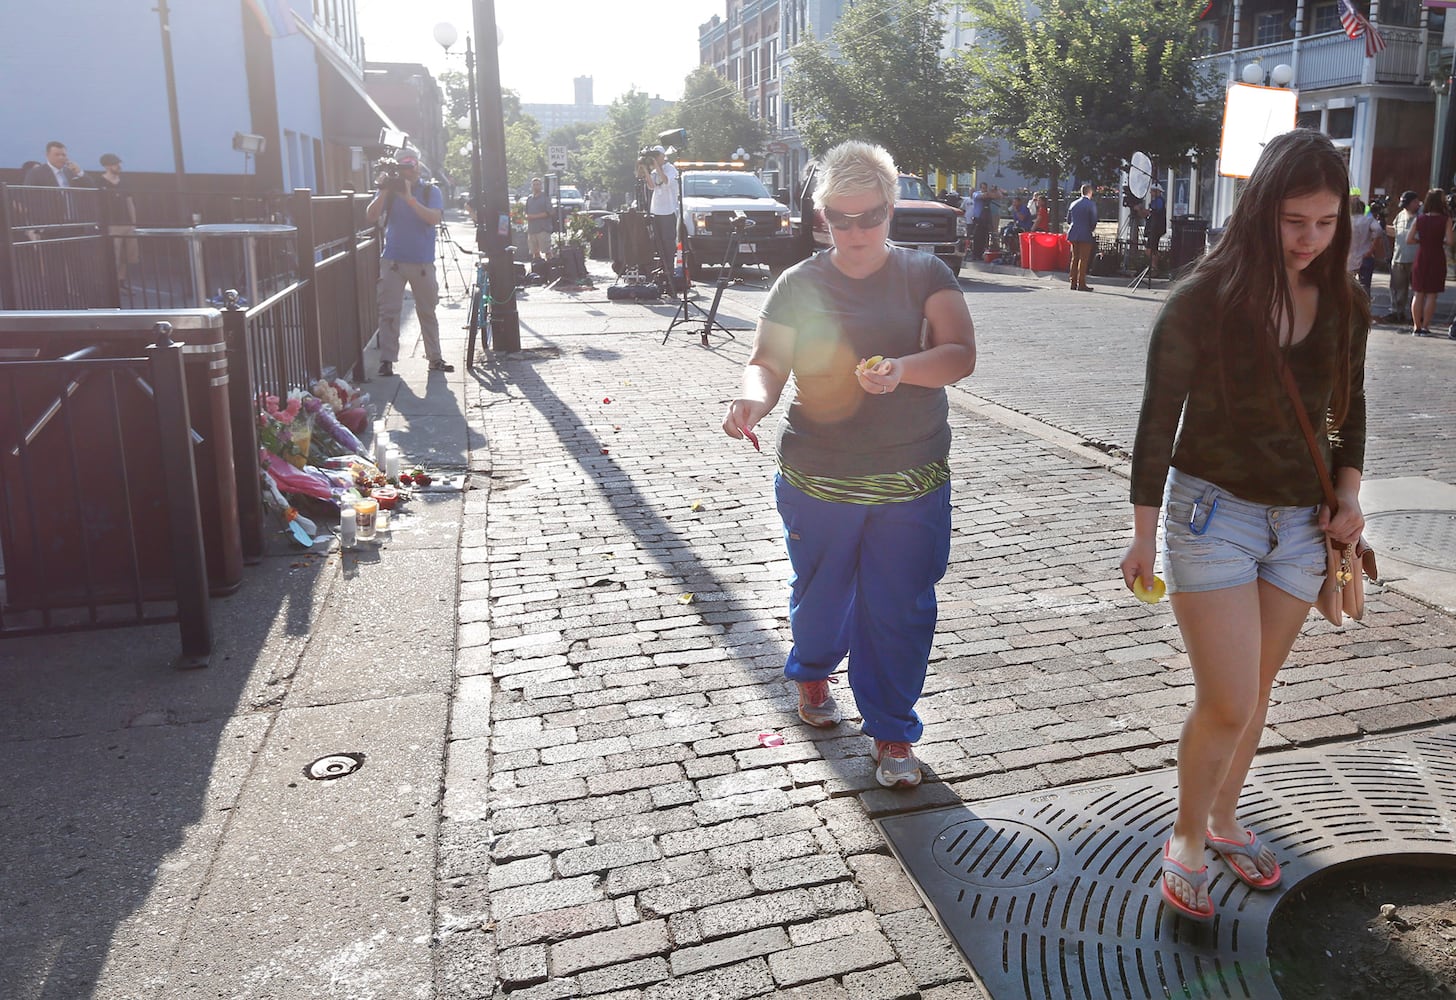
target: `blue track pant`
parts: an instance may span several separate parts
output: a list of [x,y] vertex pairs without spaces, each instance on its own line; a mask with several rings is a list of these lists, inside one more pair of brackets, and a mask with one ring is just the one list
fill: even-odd
[[784,523],[786,546],[792,567],[790,617],[793,645],[785,664],[785,676],[794,681],[822,680],[829,676],[849,653],[848,679],[863,719],[863,731],[878,740],[916,742],[924,729],[914,707],[922,691],[937,620],[936,585],[947,569],[950,541],[950,484],[914,501],[868,505],[829,502],[812,498],[777,476],[775,482],[778,509]]

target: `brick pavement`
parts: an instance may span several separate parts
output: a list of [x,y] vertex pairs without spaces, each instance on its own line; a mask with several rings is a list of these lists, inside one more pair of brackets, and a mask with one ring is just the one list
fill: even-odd
[[[827,733],[801,726],[780,667],[787,644],[784,559],[770,492],[771,460],[715,429],[749,347],[747,334],[704,351],[689,335],[658,345],[666,318],[636,306],[535,291],[521,304],[526,352],[492,359],[467,382],[467,400],[487,446],[471,454],[478,487],[467,497],[462,545],[460,673],[447,761],[439,880],[440,996],[678,998],[783,996],[964,998],[983,996],[886,848],[873,817],[900,810],[991,797],[1169,766],[1191,682],[1168,606],[1144,607],[1123,593],[1114,568],[1127,532],[1126,480],[1086,450],[1065,449],[964,406],[953,407],[954,536],[950,571],[941,588],[941,624],[922,710],[929,781],[910,793],[877,787],[846,685],[837,691],[847,722]],[[1315,742],[1456,718],[1456,622],[1396,594],[1373,594],[1366,623],[1341,632],[1311,621],[1277,690],[1266,747]],[[1143,339],[1153,297],[1085,296],[1071,313],[1065,296],[1015,275],[967,285],[983,349],[967,388],[1093,437],[1093,423],[1117,419],[1140,388],[1119,360]],[[756,291],[732,291],[728,312],[749,317]],[[1434,351],[1444,345],[1409,341],[1390,350]],[[1124,401],[1090,406],[1111,385]]]

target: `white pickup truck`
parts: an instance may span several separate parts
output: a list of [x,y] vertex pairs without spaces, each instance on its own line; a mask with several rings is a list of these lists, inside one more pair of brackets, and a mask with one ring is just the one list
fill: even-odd
[[793,238],[789,208],[772,197],[757,176],[739,165],[728,163],[677,163],[681,175],[683,216],[686,229],[685,262],[691,276],[698,278],[705,267],[718,267],[729,260],[730,247],[736,244],[738,264],[765,264],[775,275],[804,256]]

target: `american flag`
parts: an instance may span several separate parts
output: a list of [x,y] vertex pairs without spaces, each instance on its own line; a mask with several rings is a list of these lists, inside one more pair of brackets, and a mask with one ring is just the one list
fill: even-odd
[[1384,49],[1387,43],[1376,27],[1357,11],[1350,0],[1341,0],[1341,24],[1346,35],[1353,40],[1364,37],[1366,57],[1372,57]]

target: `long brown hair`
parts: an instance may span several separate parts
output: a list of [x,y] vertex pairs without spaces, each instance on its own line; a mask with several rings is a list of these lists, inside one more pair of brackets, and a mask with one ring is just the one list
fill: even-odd
[[1225,317],[1237,316],[1255,330],[1257,347],[1265,352],[1270,362],[1267,390],[1281,393],[1277,373],[1286,360],[1279,343],[1279,317],[1283,317],[1292,331],[1294,320],[1294,302],[1287,274],[1280,222],[1281,206],[1286,199],[1322,192],[1338,195],[1340,202],[1333,241],[1305,270],[1316,282],[1322,301],[1332,302],[1337,319],[1334,384],[1329,417],[1338,426],[1348,412],[1351,373],[1350,350],[1352,323],[1370,323],[1369,303],[1346,267],[1352,237],[1348,172],[1342,155],[1325,134],[1307,129],[1296,129],[1272,138],[1266,145],[1217,244],[1200,261],[1189,278],[1192,282],[1213,287],[1216,312],[1208,333],[1214,338],[1221,380],[1227,368],[1227,353],[1247,348],[1223,335]]

